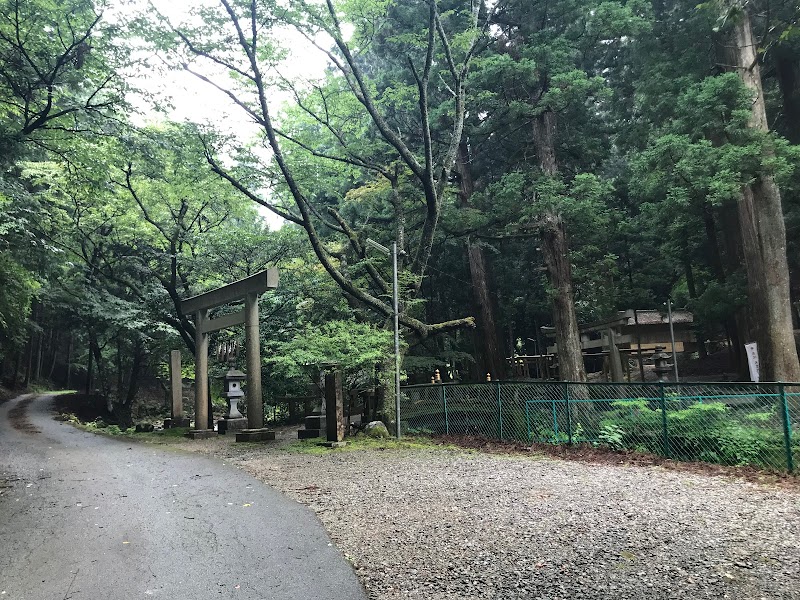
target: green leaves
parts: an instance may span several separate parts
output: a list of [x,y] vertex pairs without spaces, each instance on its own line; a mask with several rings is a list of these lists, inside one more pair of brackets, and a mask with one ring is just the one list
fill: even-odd
[[11,344],[19,344],[23,342],[28,332],[27,319],[33,298],[41,286],[40,282],[27,270],[20,265],[6,252],[1,252],[0,257],[0,288],[4,291],[0,296],[0,347]]
[[265,362],[271,366],[275,374],[288,378],[305,376],[318,370],[324,365],[336,365],[346,372],[372,371],[376,364],[382,364],[391,353],[393,335],[390,331],[374,329],[371,325],[349,321],[329,321],[320,326],[307,326],[296,333],[292,340],[271,345],[270,357]]
[[4,108],[0,128],[9,138],[21,140],[46,129],[77,131],[92,123],[95,115],[108,114],[123,101],[124,85],[115,70],[122,67],[124,52],[111,45],[117,29],[102,20],[103,2],[96,7],[86,0],[64,0],[56,2],[37,0],[3,0],[0,4],[0,103]]

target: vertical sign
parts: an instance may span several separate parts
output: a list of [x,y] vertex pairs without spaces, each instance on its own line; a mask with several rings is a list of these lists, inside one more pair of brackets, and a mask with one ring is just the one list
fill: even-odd
[[751,381],[756,382],[760,381],[758,352],[757,343],[745,344],[745,350],[747,355]]

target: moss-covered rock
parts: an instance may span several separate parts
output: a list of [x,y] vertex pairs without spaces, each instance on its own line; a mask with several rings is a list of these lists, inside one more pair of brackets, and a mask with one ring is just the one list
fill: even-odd
[[390,436],[389,432],[386,426],[383,422],[379,421],[373,421],[368,423],[364,431],[366,435],[372,438],[389,438]]

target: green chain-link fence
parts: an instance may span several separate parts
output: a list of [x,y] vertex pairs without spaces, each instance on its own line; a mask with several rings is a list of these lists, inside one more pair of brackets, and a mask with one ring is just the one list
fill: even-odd
[[748,465],[792,472],[800,459],[800,384],[678,383],[583,383],[549,382],[522,383],[489,382],[481,384],[445,384],[403,387],[401,402],[401,423],[411,433],[474,435],[510,441],[546,443],[590,443],[657,454],[678,460],[710,462],[727,465]]

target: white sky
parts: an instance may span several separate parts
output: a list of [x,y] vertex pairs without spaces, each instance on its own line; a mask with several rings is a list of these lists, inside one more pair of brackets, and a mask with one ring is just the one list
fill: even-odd
[[[139,87],[160,98],[169,99],[173,107],[165,115],[150,108],[142,98],[132,99],[145,117],[139,120],[141,124],[166,119],[177,121],[189,121],[201,124],[209,124],[226,134],[233,134],[244,144],[252,141],[259,132],[259,128],[246,113],[222,92],[188,72],[161,68],[152,72],[141,72],[134,75],[134,87]],[[281,65],[281,74],[294,79],[315,79],[322,76],[327,63],[326,58],[298,34],[287,33],[286,41],[292,50],[291,58]],[[217,0],[193,0],[189,2],[177,2],[173,0],[152,0],[153,5],[175,25],[188,20],[191,8],[217,4]],[[276,114],[282,104],[291,100],[290,94],[275,94],[270,97],[272,115]],[[259,211],[272,229],[279,228],[283,220],[259,205]],[[216,73],[202,73],[222,85],[228,84],[226,73],[221,71]],[[131,10],[129,5],[116,7],[127,12]],[[108,18],[112,21],[117,19],[112,11]],[[266,150],[262,157],[269,161],[269,155]]]

